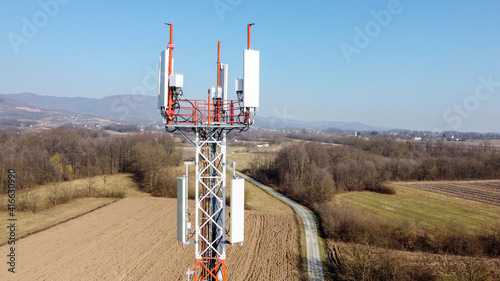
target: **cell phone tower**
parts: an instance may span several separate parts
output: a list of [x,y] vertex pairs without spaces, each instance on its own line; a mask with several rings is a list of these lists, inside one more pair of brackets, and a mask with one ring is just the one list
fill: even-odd
[[[195,269],[187,272],[188,281],[193,274],[196,281],[226,281],[226,259],[225,244],[243,243],[244,233],[244,180],[234,176],[235,164],[226,162],[227,134],[232,131],[240,133],[247,130],[254,122],[256,112],[259,106],[259,51],[250,48],[250,29],[253,23],[247,25],[247,48],[243,53],[243,79],[235,79],[236,99],[228,99],[228,65],[220,62],[220,41],[218,42],[217,63],[217,86],[208,90],[208,98],[204,100],[190,100],[185,97],[183,91],[183,75],[174,73],[172,54],[175,47],[172,40],[173,32],[173,24],[166,23],[170,28],[170,40],[165,51],[161,52],[159,63],[159,77],[158,108],[163,118],[166,130],[170,132],[179,131],[196,149],[195,162],[185,162],[187,174],[177,179],[177,238],[183,245],[195,243]],[[188,240],[188,232],[191,228],[187,203],[188,185],[188,165],[196,165],[195,194],[195,225],[194,240]],[[226,228],[226,169],[227,165],[233,165],[233,176],[231,180],[231,200],[230,229],[228,234]]]

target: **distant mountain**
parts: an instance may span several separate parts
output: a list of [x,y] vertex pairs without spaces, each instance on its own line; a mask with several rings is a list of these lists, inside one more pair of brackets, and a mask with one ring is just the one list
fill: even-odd
[[90,125],[108,124],[112,122],[105,119],[96,117],[91,115],[67,111],[65,110],[49,109],[32,105],[32,104],[11,98],[6,95],[0,95],[0,127],[32,127],[30,126],[50,128],[57,127],[63,124],[69,124],[85,126]]
[[130,124],[142,124],[147,125],[156,123],[161,124],[162,120],[156,108],[157,98],[153,96],[127,95],[108,96],[100,99],[76,97],[65,97],[43,96],[30,93],[22,93],[20,94],[12,94],[0,95],[0,97],[8,98],[14,100],[36,107],[57,110],[63,110],[83,114],[87,114],[106,119],[108,119]]
[[[76,97],[65,97],[43,96],[30,93],[22,93],[20,94],[12,94],[0,95],[0,99],[4,98],[17,101],[24,104],[34,107],[55,110],[61,110],[90,115],[129,124],[145,125],[162,124],[162,120],[157,110],[157,96],[124,95],[108,96],[100,99]],[[255,126],[261,128],[294,130],[307,128],[308,129],[324,130],[328,129],[351,130],[386,130],[387,128],[376,127],[357,122],[345,122],[323,121],[319,122],[299,121],[290,119],[280,118],[275,116],[265,117],[257,115]]]

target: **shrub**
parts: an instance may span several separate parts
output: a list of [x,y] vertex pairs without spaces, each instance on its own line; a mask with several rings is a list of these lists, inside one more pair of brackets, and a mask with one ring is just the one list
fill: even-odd
[[24,193],[19,193],[17,196],[16,206],[16,210],[21,211],[30,211],[34,213],[35,213],[40,210],[40,197],[38,194],[31,192],[22,192]]
[[377,247],[368,238],[364,244],[352,244],[341,247],[328,247],[327,252],[335,272],[336,280],[343,281],[354,281],[361,280],[384,281],[388,280],[401,281],[430,281],[435,280],[437,276],[430,267],[421,265],[414,265],[407,262],[404,258],[393,251]]

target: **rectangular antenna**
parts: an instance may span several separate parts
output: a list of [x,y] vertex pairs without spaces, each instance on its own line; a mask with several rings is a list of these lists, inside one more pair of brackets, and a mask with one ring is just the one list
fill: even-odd
[[240,242],[243,242],[244,238],[244,194],[245,196],[244,187],[244,179],[231,179],[231,183],[230,216],[230,243],[232,244]]
[[227,100],[228,92],[227,93],[228,77],[228,64],[221,64],[220,73],[220,86],[222,89],[222,100]]
[[243,102],[245,108],[259,108],[259,51],[253,50],[244,50],[243,75]]
[[187,197],[188,183],[187,176],[177,177],[177,240],[184,244],[187,242]]
[[168,63],[169,57],[168,50],[164,50],[163,52],[162,50],[159,60],[159,79],[158,102],[158,108],[167,108],[168,104]]

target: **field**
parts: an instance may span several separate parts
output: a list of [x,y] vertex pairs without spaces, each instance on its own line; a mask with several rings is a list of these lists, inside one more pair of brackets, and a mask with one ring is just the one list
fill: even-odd
[[500,206],[500,180],[483,180],[481,181],[465,181],[433,182],[401,182],[395,183],[399,185],[442,194],[466,199],[488,204]]
[[[458,142],[465,145],[478,146],[484,146],[485,144],[485,142],[482,140],[470,140],[463,142]],[[500,148],[500,139],[491,139],[487,140],[486,144],[490,147],[497,148],[497,149]]]
[[249,149],[242,147],[232,147],[228,149],[228,161],[232,161],[237,163],[236,170],[242,170],[250,168],[250,164],[257,159],[262,160],[271,160],[275,155],[280,146],[273,146],[269,147],[265,147],[259,148],[253,147]]
[[402,186],[398,185],[393,185],[396,191],[396,195],[387,195],[370,192],[364,192],[348,193],[338,196],[336,200],[352,204],[389,223],[393,220],[406,221],[429,228],[441,227],[451,224],[461,225],[466,229],[471,231],[476,229],[487,228],[500,222],[500,207],[459,198]]
[[[181,247],[176,240],[176,199],[143,197],[141,198],[127,198],[83,216],[21,240],[16,243],[18,266],[16,275],[8,275],[5,262],[0,273],[0,280],[185,280],[185,273],[188,267],[194,265],[194,246]],[[244,246],[227,247],[228,280],[289,280],[298,279],[297,264],[299,257],[299,230],[295,216],[285,212],[269,213],[248,210],[245,215],[245,238]],[[8,246],[2,246],[0,252],[5,254]]]
[[[403,233],[403,237],[413,237],[408,241],[417,241],[414,237],[420,237],[434,246],[433,250],[442,249],[455,249],[448,245],[460,245],[460,239],[470,239],[471,243],[477,243],[466,235],[475,235],[481,233],[497,233],[500,225],[500,207],[446,195],[404,186],[399,182],[392,187],[396,190],[396,195],[388,195],[371,192],[355,192],[340,194],[331,201],[339,211],[349,206],[352,213],[346,214],[357,218],[362,217],[364,222],[374,221],[377,226],[382,225],[385,232],[380,232],[377,242],[368,242],[364,244],[358,238],[357,244],[329,240],[326,244],[330,247],[328,252],[332,253],[335,245],[345,263],[348,263],[351,269],[361,266],[366,262],[392,270],[405,267],[412,272],[417,272],[424,269],[440,276],[437,280],[468,280],[470,279],[453,279],[453,275],[467,276],[469,270],[478,270],[482,274],[490,274],[488,278],[472,279],[471,280],[498,280],[500,273],[498,269],[500,262],[498,257],[494,258],[452,255],[447,252],[439,250],[432,253],[403,251],[396,251],[401,247],[391,248],[377,248],[378,243],[397,243],[392,237],[397,237],[398,233]],[[446,237],[454,237],[456,244],[446,244]],[[413,247],[411,243],[405,247]],[[444,256],[439,253],[448,253]]]
[[[118,198],[105,198],[85,197],[74,199],[64,204],[59,204],[55,206],[49,206],[52,193],[53,184],[47,184],[32,189],[28,192],[24,192],[18,193],[17,200],[17,206],[19,206],[20,199],[25,198],[29,193],[32,198],[36,198],[38,207],[41,210],[34,213],[30,211],[23,212],[16,210],[16,218],[22,222],[22,227],[17,232],[17,236],[21,237],[30,233],[35,232],[50,226],[90,211],[94,209],[118,200]],[[150,196],[138,190],[130,174],[107,175],[107,190],[111,190],[123,192],[123,197],[129,197]],[[69,181],[60,183],[58,188],[61,194],[66,192],[77,193],[88,191],[88,185],[91,184],[93,191],[101,191],[105,189],[102,177],[91,177],[93,178]],[[4,218],[8,216],[6,210],[7,196],[0,196],[0,217]],[[8,233],[8,228],[0,228],[0,237],[7,237]],[[4,244],[4,239],[0,239],[0,245]]]
[[[7,264],[3,262],[0,271],[0,280],[186,280],[185,271],[194,267],[194,245],[189,245],[184,248],[176,241],[176,200],[167,198],[154,198],[138,190],[128,174],[108,176],[108,188],[119,185],[125,188],[126,199],[104,198],[81,198],[38,212],[16,212],[18,229],[17,233],[18,237],[41,229],[45,230],[16,241],[17,272],[14,276],[7,271]],[[243,247],[227,245],[227,258],[228,280],[300,280],[302,272],[300,271],[301,253],[300,226],[295,215],[290,208],[251,184],[246,182],[247,208],[253,209],[245,212],[245,241]],[[40,186],[36,190],[42,199],[51,186]],[[64,183],[76,188],[84,184],[85,180]],[[2,256],[7,255],[9,245],[3,245],[0,249]],[[7,237],[7,233],[2,228],[1,237]],[[72,220],[70,219],[83,213],[87,213]],[[2,217],[6,217],[6,212],[1,212]],[[189,205],[194,206],[194,202],[190,201]]]

